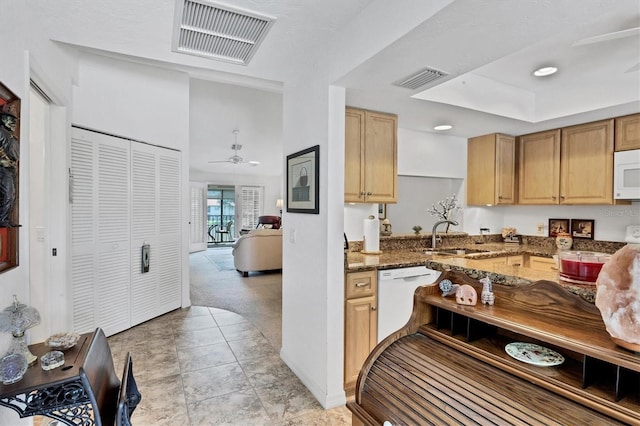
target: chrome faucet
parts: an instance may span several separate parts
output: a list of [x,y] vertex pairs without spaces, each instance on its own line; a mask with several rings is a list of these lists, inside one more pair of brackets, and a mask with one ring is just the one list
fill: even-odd
[[431,249],[434,250],[436,249],[437,241],[436,242],[437,237],[436,230],[439,225],[446,223],[456,226],[460,223],[454,220],[442,220],[435,223],[432,229],[432,245]]

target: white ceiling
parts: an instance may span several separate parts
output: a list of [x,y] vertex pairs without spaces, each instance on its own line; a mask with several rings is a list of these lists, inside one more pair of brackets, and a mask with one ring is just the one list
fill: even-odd
[[[276,21],[247,67],[171,51],[176,5],[175,0],[112,0],[107,2],[68,0],[39,3],[37,12],[51,38],[82,50],[184,71],[192,75],[191,170],[227,173],[231,167],[244,167],[239,173],[279,175],[282,166],[281,83],[310,48],[325,44],[346,28],[371,21],[370,32],[351,34],[354,43],[363,43],[357,37],[369,37],[370,45],[379,44],[334,82],[347,88],[347,104],[396,113],[402,128],[433,133],[432,126],[445,121],[455,126],[448,134],[465,138],[495,131],[516,135],[640,111],[640,34],[628,36],[573,47],[577,40],[640,27],[640,0],[485,0],[443,0],[398,2],[387,0],[227,0],[226,4],[275,17]],[[414,92],[391,84],[427,67],[447,72],[448,76]],[[242,157],[263,162],[259,167],[207,164],[208,160],[224,159],[232,155],[233,130],[237,128]],[[560,67],[558,74],[540,79],[530,75],[534,68],[549,64]],[[266,118],[256,119],[259,108],[270,108]],[[366,54],[361,50],[351,56]]]

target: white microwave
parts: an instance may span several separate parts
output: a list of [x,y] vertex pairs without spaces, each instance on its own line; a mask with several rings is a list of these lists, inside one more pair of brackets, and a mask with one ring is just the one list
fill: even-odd
[[619,199],[640,200],[640,149],[633,150],[614,152],[614,199]]

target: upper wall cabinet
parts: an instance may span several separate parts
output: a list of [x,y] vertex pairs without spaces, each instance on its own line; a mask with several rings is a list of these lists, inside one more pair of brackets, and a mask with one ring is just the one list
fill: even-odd
[[613,157],[614,141],[613,136],[614,120],[604,120],[596,122],[564,128],[562,130],[560,170],[560,204],[613,204]]
[[518,204],[558,204],[559,195],[560,163],[560,130],[552,130],[519,137],[519,181]]
[[519,204],[612,204],[613,166],[613,132],[614,120],[611,119],[549,131],[526,135],[519,138]]
[[352,108],[346,108],[345,129],[345,202],[366,203],[397,203],[397,115]]
[[516,200],[516,145],[514,137],[500,134],[492,134],[468,139],[467,170],[467,185],[466,196],[468,205],[514,204]]
[[632,115],[621,117],[615,119],[615,151],[621,151],[635,149],[640,149],[640,113]]

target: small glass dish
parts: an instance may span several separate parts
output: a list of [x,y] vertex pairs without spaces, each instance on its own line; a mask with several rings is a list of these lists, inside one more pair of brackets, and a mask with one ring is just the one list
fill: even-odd
[[54,369],[63,365],[65,361],[63,352],[55,350],[56,351],[51,351],[46,353],[40,358],[41,368],[46,371]]
[[52,349],[59,350],[66,350],[71,348],[76,345],[80,337],[79,333],[58,333],[49,337],[45,342],[46,345]]
[[3,357],[0,361],[0,379],[3,385],[8,385],[20,381],[23,377],[28,367],[28,363],[24,355],[17,353],[13,353]]

